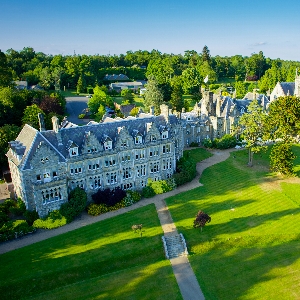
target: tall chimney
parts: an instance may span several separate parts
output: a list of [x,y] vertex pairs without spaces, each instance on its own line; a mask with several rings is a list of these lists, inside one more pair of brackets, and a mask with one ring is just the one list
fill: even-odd
[[58,133],[59,129],[59,119],[55,116],[54,116],[51,118],[53,126],[53,131],[56,133]]
[[44,131],[46,130],[45,128],[44,115],[42,113],[38,113],[39,124],[40,130],[40,131]]

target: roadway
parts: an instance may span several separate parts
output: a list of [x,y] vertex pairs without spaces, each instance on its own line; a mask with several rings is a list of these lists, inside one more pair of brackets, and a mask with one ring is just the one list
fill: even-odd
[[88,108],[87,103],[89,99],[90,98],[78,96],[80,97],[66,97],[66,103],[67,117],[68,121],[78,125],[83,125],[87,124],[90,120],[91,119],[80,119],[79,120],[78,115],[83,113],[84,109]]

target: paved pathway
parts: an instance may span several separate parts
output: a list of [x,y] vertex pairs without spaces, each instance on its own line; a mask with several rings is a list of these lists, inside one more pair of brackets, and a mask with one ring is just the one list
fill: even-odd
[[[71,223],[59,228],[52,230],[42,230],[32,235],[28,235],[21,238],[3,243],[0,246],[0,254],[14,250],[49,238],[87,225],[122,214],[129,211],[154,203],[156,207],[162,228],[166,236],[175,235],[179,234],[173,221],[164,199],[182,192],[193,189],[201,185],[199,182],[200,177],[204,169],[227,159],[232,149],[219,151],[212,151],[213,156],[197,164],[197,170],[198,174],[194,180],[189,183],[179,187],[172,191],[163,194],[157,195],[149,199],[144,199],[129,207],[127,207],[98,216],[92,217],[85,213]],[[202,300],[204,297],[194,273],[186,256],[169,259],[171,264],[182,295],[183,299],[194,300]]]

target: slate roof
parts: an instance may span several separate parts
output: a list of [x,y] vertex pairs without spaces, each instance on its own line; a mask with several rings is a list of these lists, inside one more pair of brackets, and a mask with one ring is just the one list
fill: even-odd
[[279,83],[285,95],[294,95],[295,87],[295,82],[281,82]]
[[[32,153],[37,146],[38,148],[39,142],[43,140],[51,144],[53,149],[59,151],[62,157],[60,157],[61,161],[65,161],[64,158],[68,158],[70,144],[70,140],[79,147],[79,154],[80,154],[84,143],[86,131],[94,134],[99,142],[103,142],[107,136],[110,137],[113,142],[113,149],[118,136],[118,128],[124,127],[128,130],[129,134],[133,137],[137,134],[137,130],[144,138],[147,132],[146,127],[148,123],[154,123],[157,127],[157,128],[162,130],[166,127],[169,127],[163,115],[155,116],[151,115],[147,115],[142,117],[136,118],[121,119],[119,120],[113,119],[106,122],[94,124],[89,124],[82,126],[75,127],[61,128],[59,132],[61,136],[61,145],[59,142],[56,133],[52,130],[40,132],[37,131],[36,137],[36,142],[32,144]],[[169,115],[169,124],[175,124],[179,122],[175,115]],[[25,166],[29,168],[29,165]],[[30,154],[29,161],[31,156]]]
[[108,74],[102,79],[105,80],[111,81],[122,80],[129,80],[129,79],[126,75],[122,74],[117,74],[119,75],[114,74],[110,75]]

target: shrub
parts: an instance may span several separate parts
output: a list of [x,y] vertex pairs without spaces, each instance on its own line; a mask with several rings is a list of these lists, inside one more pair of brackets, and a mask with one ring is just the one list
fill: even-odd
[[67,203],[62,204],[59,211],[66,219],[68,224],[69,223],[73,221],[72,220],[76,217],[85,209],[87,201],[87,197],[85,191],[78,187],[75,188],[75,189],[71,191],[69,195],[69,199]]
[[29,233],[31,233],[35,231],[35,227],[29,226],[25,220],[17,220],[15,221],[9,221],[4,224],[0,229],[0,240],[1,242],[20,237]]
[[211,139],[208,138],[203,141],[203,146],[206,148],[212,148],[213,144],[211,140]]
[[227,134],[222,137],[223,138],[218,139],[215,139],[213,143],[214,145],[217,149],[226,149],[235,147],[237,143],[237,141],[235,137],[229,134]]
[[185,156],[180,158],[177,164],[177,170],[176,168],[177,173],[174,174],[173,177],[177,186],[179,186],[189,182],[194,179],[197,173],[196,168],[196,164],[194,160],[187,155]]
[[126,190],[126,197],[121,201],[124,201],[125,206],[129,206],[135,203],[136,202],[138,202],[141,198],[141,194],[139,192],[135,191],[128,190],[127,192]]
[[80,119],[84,119],[85,118],[85,114],[79,114],[78,117]]
[[0,212],[0,228],[7,222],[9,221],[9,218],[6,213],[5,213],[1,211]]
[[56,210],[51,212],[50,212],[46,218],[42,219],[38,219],[34,221],[33,226],[34,227],[36,228],[51,229],[57,228],[67,224],[67,220],[66,217],[61,214],[60,211]]
[[192,142],[191,144],[190,142],[190,147],[198,147],[199,146],[198,143],[194,142]]
[[16,204],[16,202],[10,199],[8,199],[3,202],[5,203],[0,204],[0,211],[6,214],[10,213],[9,212],[9,210],[10,208],[15,206]]
[[95,204],[93,203],[88,206],[87,211],[89,215],[95,216],[105,213],[109,211],[107,206],[104,204]]
[[103,190],[98,190],[97,193],[93,194],[92,197],[93,200],[95,204],[105,204],[109,207],[113,206],[120,202],[126,196],[126,192],[119,187],[114,188],[116,189],[111,190],[108,188],[107,188]]
[[146,198],[150,198],[154,196],[155,196],[155,194],[154,189],[150,186],[147,185],[147,186],[143,188],[142,192],[142,196]]
[[23,202],[19,197],[15,203],[13,200],[14,206],[10,206],[9,208],[9,212],[15,215],[15,216],[19,216],[24,215],[22,214],[26,211],[26,207],[24,202]]
[[34,221],[38,219],[39,217],[38,213],[34,210],[32,211],[26,210],[24,214],[24,216],[27,222],[30,226],[33,225]]

